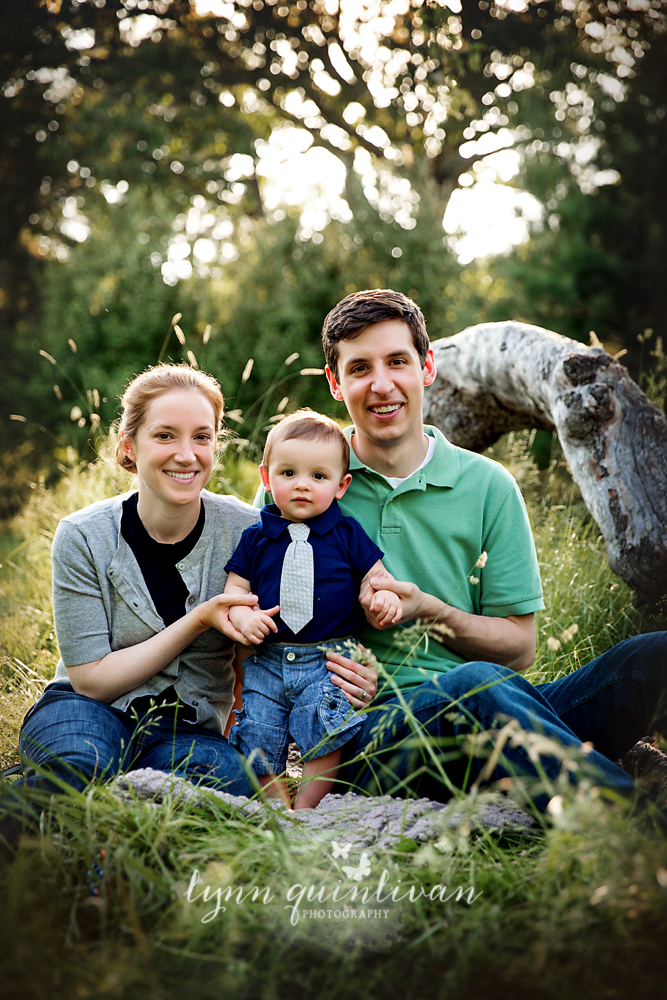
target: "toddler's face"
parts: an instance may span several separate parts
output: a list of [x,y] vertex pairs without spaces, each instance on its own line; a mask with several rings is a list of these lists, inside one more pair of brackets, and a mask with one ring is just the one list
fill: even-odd
[[338,443],[315,440],[292,439],[276,442],[272,449],[269,473],[260,465],[260,470],[264,486],[271,491],[274,501],[283,515],[293,521],[304,521],[326,511],[333,501],[342,497],[352,477],[349,473],[343,476],[341,449]]

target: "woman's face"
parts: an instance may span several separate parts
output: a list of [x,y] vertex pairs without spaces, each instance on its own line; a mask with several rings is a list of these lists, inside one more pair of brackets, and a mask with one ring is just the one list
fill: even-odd
[[202,393],[196,390],[172,390],[157,397],[149,404],[144,418],[133,439],[124,443],[127,454],[136,462],[140,495],[144,504],[154,502],[160,505],[185,506],[196,501],[211,475],[216,441],[215,415],[212,405]]

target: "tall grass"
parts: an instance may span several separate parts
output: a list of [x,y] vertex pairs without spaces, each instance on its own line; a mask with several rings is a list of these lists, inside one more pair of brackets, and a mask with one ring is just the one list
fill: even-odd
[[[127,801],[103,785],[45,800],[40,831],[25,838],[14,864],[0,871],[0,994],[23,999],[82,997],[236,998],[353,997],[654,997],[667,972],[663,942],[667,923],[667,850],[665,841],[584,786],[577,791],[558,786],[562,807],[539,832],[494,834],[462,823],[455,834],[444,830],[436,842],[418,848],[410,841],[372,855],[374,875],[386,868],[388,885],[474,887],[474,903],[424,899],[389,906],[388,918],[333,920],[303,918],[293,927],[286,897],[294,885],[334,888],[343,876],[330,844],[314,837],[298,840],[275,822],[270,810],[249,819],[213,797],[206,808],[168,796],[161,802]],[[558,456],[543,474],[532,465],[528,435],[514,435],[492,452],[516,474],[526,496],[542,571],[547,610],[538,616],[538,654],[528,678],[548,681],[575,668],[626,636],[660,625],[656,612],[635,608],[630,590],[610,572],[600,536]],[[11,528],[21,548],[11,556],[0,586],[3,763],[14,759],[21,716],[54,669],[57,656],[49,600],[49,547],[58,518],[93,501],[126,489],[133,480],[109,462],[111,444],[102,442],[99,462],[71,466],[55,488],[36,484],[31,502]],[[217,476],[217,487],[251,500],[257,483],[252,465],[236,450]],[[201,920],[214,909],[214,890],[270,888],[272,902],[227,900],[214,918]],[[190,902],[186,892],[196,868],[202,878]],[[208,886],[208,901],[196,896]]]

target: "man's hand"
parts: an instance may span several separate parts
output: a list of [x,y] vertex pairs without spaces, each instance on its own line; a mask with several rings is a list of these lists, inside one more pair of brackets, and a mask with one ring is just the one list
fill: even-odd
[[[375,575],[368,582],[371,591],[376,588],[396,594],[403,602],[403,621],[418,619],[425,623],[433,623],[432,637],[467,661],[482,660],[507,666],[516,671],[522,671],[532,664],[535,653],[535,629],[533,613],[500,617],[472,614],[446,604],[439,599],[420,590],[416,585]],[[371,598],[366,603],[361,600],[368,622],[376,628],[383,629],[391,626],[377,623],[377,616],[370,610]],[[438,625],[445,627],[438,631]]]
[[381,630],[391,627],[395,622],[380,616],[374,604],[374,598],[380,592],[389,592],[399,599],[401,607],[401,615],[399,620],[410,621],[423,616],[422,609],[424,595],[416,585],[408,582],[396,581],[392,577],[374,576],[368,580],[369,586],[365,592],[360,595],[360,600],[368,622],[375,628]]
[[331,681],[342,690],[349,702],[357,709],[366,707],[371,701],[377,690],[378,671],[376,667],[356,662],[328,649],[326,667],[331,673]]
[[381,628],[386,628],[396,624],[403,618],[403,605],[400,597],[396,594],[387,589],[374,591],[370,604],[369,613],[372,614],[378,623],[376,627]]
[[243,638],[234,640],[245,644],[260,644],[270,631],[277,632],[277,626],[273,620],[273,616],[279,612],[279,605],[265,611],[256,607],[252,608],[248,607],[237,606],[230,608],[228,617],[234,631]]

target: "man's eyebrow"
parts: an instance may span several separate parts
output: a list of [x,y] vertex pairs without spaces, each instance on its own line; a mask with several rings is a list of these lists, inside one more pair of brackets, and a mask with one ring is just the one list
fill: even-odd
[[[345,363],[345,368],[361,363],[367,363],[369,358],[362,356],[359,357],[348,359]],[[390,359],[392,358],[406,355],[409,352],[407,348],[402,349],[390,352],[382,357]]]

